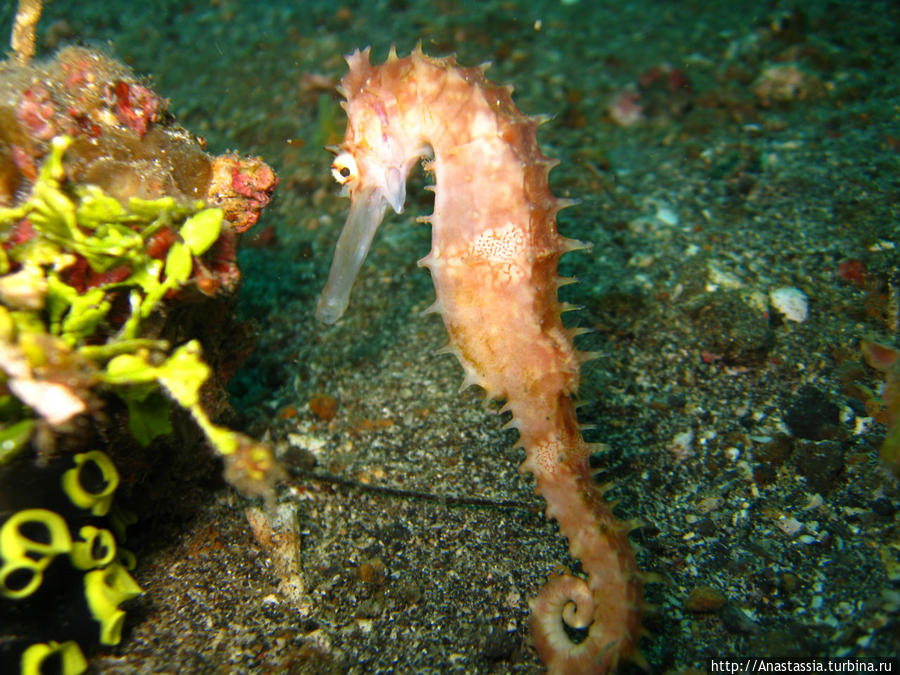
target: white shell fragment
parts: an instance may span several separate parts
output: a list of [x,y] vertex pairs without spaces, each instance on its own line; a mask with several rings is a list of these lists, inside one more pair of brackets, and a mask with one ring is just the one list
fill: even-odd
[[770,301],[773,307],[788,320],[800,323],[804,322],[808,317],[808,298],[801,290],[791,287],[781,287],[770,291],[769,295]]

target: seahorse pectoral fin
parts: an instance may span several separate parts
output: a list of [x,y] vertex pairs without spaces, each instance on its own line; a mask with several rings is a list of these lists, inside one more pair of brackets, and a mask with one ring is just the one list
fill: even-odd
[[406,182],[405,177],[399,168],[395,167],[389,167],[385,173],[385,193],[384,197],[391,206],[394,211],[399,214],[403,212],[406,190]]
[[351,196],[351,206],[349,214],[337,244],[327,283],[318,301],[315,315],[321,321],[328,324],[334,324],[343,314],[349,302],[349,298],[354,281],[370,247],[374,235],[384,216],[388,201],[382,191],[374,187],[356,190]]

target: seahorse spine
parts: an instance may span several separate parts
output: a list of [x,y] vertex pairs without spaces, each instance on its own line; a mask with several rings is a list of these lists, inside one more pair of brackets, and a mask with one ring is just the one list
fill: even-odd
[[[491,398],[504,399],[527,457],[519,469],[534,474],[538,491],[547,501],[547,515],[557,521],[574,557],[580,560],[587,580],[568,575],[553,577],[532,602],[532,634],[537,650],[551,673],[604,673],[614,670],[623,657],[644,663],[636,644],[641,630],[643,576],[637,568],[627,535],[631,525],[617,521],[594,483],[588,461],[592,449],[583,440],[571,397],[577,393],[580,363],[587,357],[576,351],[572,339],[576,331],[564,328],[556,289],[568,281],[557,276],[559,256],[587,245],[558,235],[555,214],[569,203],[551,195],[547,175],[556,162],[541,154],[535,131],[545,118],[524,116],[511,100],[512,87],[497,86],[484,78],[485,67],[460,68],[453,57],[430,58],[417,47],[408,57],[398,58],[393,48],[383,66],[372,66],[367,49],[346,57],[350,68],[339,87],[349,119],[345,140],[337,150],[332,172],[351,198],[351,208],[316,315],[323,321],[335,322],[346,308],[352,283],[387,207],[402,212],[407,174],[421,157],[434,156],[425,168],[435,175],[434,213],[419,219],[432,224],[432,249],[419,263],[430,270],[437,295],[431,310],[440,313],[450,338],[448,349],[456,355],[465,372],[464,385],[479,384]],[[587,637],[576,644],[562,624],[587,629]]]

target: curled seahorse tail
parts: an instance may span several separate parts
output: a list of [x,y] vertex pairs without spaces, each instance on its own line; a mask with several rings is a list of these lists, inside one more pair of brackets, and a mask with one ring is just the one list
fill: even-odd
[[[643,576],[637,567],[628,535],[631,526],[616,519],[599,486],[595,485],[589,463],[590,447],[582,440],[572,400],[560,394],[556,404],[556,422],[548,426],[546,415],[534,422],[518,421],[527,457],[521,468],[534,474],[537,482],[536,491],[548,500],[547,516],[558,521],[561,533],[568,539],[571,556],[580,560],[588,579],[578,578],[567,574],[551,578],[531,603],[532,614],[531,629],[536,648],[551,674],[580,675],[597,675],[615,670],[621,659],[630,659],[641,665],[643,657],[637,650],[643,606]],[[565,625],[575,630],[586,629],[588,634],[580,643],[573,640]],[[513,410],[529,407],[512,405]]]

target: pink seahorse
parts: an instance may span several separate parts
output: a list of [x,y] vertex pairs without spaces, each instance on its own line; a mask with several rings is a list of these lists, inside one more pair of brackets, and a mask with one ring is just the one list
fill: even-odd
[[[576,393],[582,355],[575,350],[572,339],[575,331],[564,328],[556,289],[567,281],[556,274],[559,256],[586,245],[558,234],[554,217],[567,204],[550,193],[547,175],[556,162],[541,155],[535,133],[542,119],[523,115],[511,100],[510,88],[493,85],[483,75],[485,68],[460,68],[453,58],[428,58],[418,46],[408,57],[399,59],[392,48],[385,65],[372,66],[368,49],[348,56],[349,71],[339,86],[349,121],[344,143],[337,149],[332,172],[351,199],[350,215],[340,236],[326,287],[318,302],[317,317],[328,324],[337,321],[347,307],[352,284],[388,205],[400,214],[404,206],[406,177],[422,156],[434,155],[426,168],[435,175],[435,212],[422,220],[432,224],[432,250],[419,264],[430,269],[437,296],[431,310],[440,313],[450,337],[450,346],[465,370],[465,384],[479,384],[491,398],[505,399],[527,457],[519,469],[535,474],[538,492],[547,499],[547,516],[556,519],[574,557],[580,560],[588,579],[565,575],[552,578],[532,602],[532,633],[536,648],[551,673],[605,673],[615,669],[621,658],[644,661],[637,647],[643,605],[643,577],[637,568],[627,534],[632,525],[617,521],[594,483],[588,461],[592,448],[583,441],[571,396]],[[588,632],[581,642],[571,640],[562,622]]]

